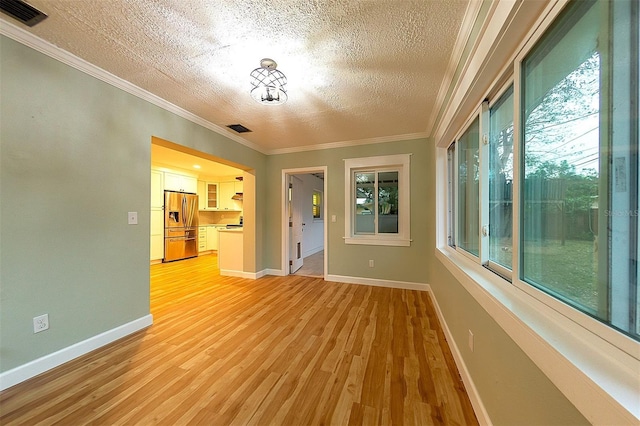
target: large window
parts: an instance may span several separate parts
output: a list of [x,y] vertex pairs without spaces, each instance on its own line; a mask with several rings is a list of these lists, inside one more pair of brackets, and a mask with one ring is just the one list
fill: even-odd
[[635,41],[630,43],[630,27],[624,23],[631,14],[632,1],[609,2],[607,8],[595,2],[577,2],[555,22],[522,63],[522,126],[523,142],[521,176],[524,188],[521,192],[522,210],[520,221],[522,269],[521,279],[625,332],[638,336],[637,299],[638,125],[638,77],[637,8]]
[[345,240],[347,244],[393,245],[406,246],[410,244],[409,233],[409,155],[395,155],[384,157],[374,157],[351,159],[345,160],[345,181],[347,186],[345,190],[346,197],[345,204],[348,219],[345,223]]
[[639,180],[638,147],[639,130],[638,105],[640,98],[638,79],[639,56],[638,1],[599,2],[586,0],[571,2],[517,65],[519,77],[475,116],[448,150],[448,243],[543,300],[561,300],[563,308],[575,313],[574,308],[636,339],[640,338],[640,297],[638,289],[638,255],[640,240],[638,217]]

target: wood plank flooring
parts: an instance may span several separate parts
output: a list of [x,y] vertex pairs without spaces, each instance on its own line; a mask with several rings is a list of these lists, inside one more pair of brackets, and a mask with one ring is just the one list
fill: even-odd
[[216,256],[210,255],[184,261],[151,266],[151,308],[154,319],[153,326],[0,393],[0,425],[188,425],[379,425],[478,424],[427,293],[423,292],[335,283],[307,277],[270,277],[254,280],[218,276]]

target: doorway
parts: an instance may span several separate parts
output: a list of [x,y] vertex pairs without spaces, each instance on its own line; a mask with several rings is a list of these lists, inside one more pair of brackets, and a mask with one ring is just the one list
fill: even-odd
[[[196,240],[196,252],[198,256],[209,256],[217,266],[218,240],[218,230],[229,226],[238,228],[242,226],[244,235],[255,236],[255,173],[242,165],[159,138],[151,136],[151,209],[150,232],[150,264],[160,263],[167,258],[167,249],[173,240],[166,237],[165,222],[165,191],[174,191],[197,194],[195,224],[198,230]],[[243,252],[252,253],[256,244],[251,241],[244,246]]]
[[328,262],[327,237],[327,166],[310,168],[288,169],[282,171],[282,191],[283,195],[282,216],[282,269],[283,275],[300,275],[326,279]]

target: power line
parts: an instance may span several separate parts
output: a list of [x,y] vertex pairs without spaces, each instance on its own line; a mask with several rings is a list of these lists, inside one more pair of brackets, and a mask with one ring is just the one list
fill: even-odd
[[[565,142],[560,145],[552,147],[550,150],[546,151],[537,151],[539,152],[546,153],[550,153],[580,138],[585,136],[595,130],[599,129],[599,126],[597,126]],[[527,152],[526,149],[526,141],[525,144],[525,152]]]
[[[543,127],[532,130],[532,132],[538,132],[546,130],[550,128],[551,128],[563,125],[595,115],[599,114],[599,109],[598,111],[573,118],[563,122],[554,123]],[[526,134],[526,129],[527,123],[525,123],[525,132]]]

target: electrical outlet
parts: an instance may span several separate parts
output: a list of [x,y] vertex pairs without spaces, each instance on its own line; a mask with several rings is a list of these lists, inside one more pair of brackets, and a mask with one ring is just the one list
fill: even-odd
[[469,348],[473,353],[474,349],[474,336],[471,330],[469,330],[468,333],[468,344]]
[[138,223],[138,213],[136,212],[128,212],[128,224],[131,225],[137,225]]
[[369,260],[369,267],[374,267],[374,260]]
[[33,318],[33,323],[34,333],[37,333],[49,329],[49,319],[48,314],[44,314]]

